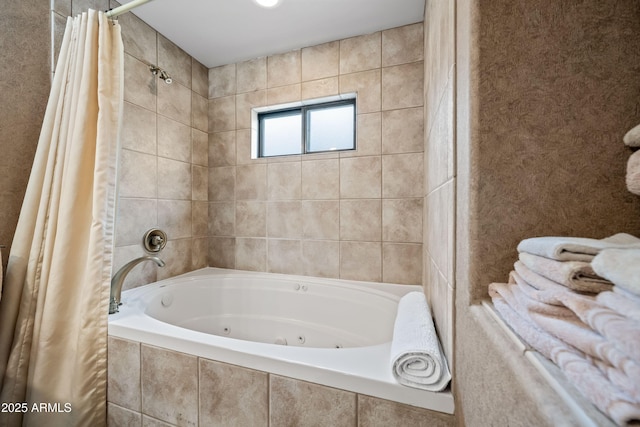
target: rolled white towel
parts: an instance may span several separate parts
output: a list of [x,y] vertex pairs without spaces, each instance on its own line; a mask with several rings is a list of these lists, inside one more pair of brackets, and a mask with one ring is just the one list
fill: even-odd
[[433,391],[442,391],[452,379],[437,336],[430,311],[423,292],[410,292],[401,298],[395,322],[393,338],[391,346],[391,367],[394,376],[399,383],[411,387]]

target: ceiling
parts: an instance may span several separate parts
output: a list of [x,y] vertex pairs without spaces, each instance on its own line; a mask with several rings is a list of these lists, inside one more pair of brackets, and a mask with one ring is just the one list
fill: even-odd
[[252,0],[154,0],[131,11],[208,68],[289,51],[296,49],[423,21],[425,0],[282,0],[276,7],[268,9],[259,6]]

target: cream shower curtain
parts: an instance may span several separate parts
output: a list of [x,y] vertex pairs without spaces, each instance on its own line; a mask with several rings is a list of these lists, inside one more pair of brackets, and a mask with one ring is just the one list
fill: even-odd
[[118,132],[122,106],[123,74],[123,50],[119,24],[107,20],[103,12],[90,11],[68,20],[31,174],[11,250],[0,305],[0,399],[12,413],[0,412],[0,426],[100,426],[106,424],[106,366],[107,324],[115,197],[115,172]]

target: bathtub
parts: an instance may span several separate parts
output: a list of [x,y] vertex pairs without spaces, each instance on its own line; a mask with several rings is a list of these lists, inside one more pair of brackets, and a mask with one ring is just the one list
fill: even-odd
[[453,397],[449,391],[435,393],[399,385],[392,376],[390,365],[390,346],[398,301],[405,293],[422,289],[417,286],[385,284],[211,268],[205,268],[193,272],[123,292],[120,312],[109,316],[108,332],[110,336],[138,342],[221,362],[227,363],[441,412],[452,414],[454,408]]

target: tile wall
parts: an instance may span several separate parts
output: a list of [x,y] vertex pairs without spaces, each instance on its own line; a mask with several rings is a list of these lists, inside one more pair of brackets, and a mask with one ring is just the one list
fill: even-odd
[[[423,25],[420,23],[214,68],[209,71],[209,266],[361,280],[419,284],[422,280],[424,148],[423,71]],[[251,129],[251,108],[316,98],[357,91],[357,151],[263,159],[250,159]]]
[[[163,36],[132,14],[125,14],[118,19],[122,26],[125,51],[125,71],[124,114],[119,169],[119,196],[116,223],[114,269],[134,258],[144,254],[140,244],[143,234],[152,227],[158,227],[168,234],[168,243],[160,255],[167,265],[160,269],[152,263],[145,263],[132,272],[124,288],[181,274],[207,265],[207,176],[208,158],[207,69]],[[168,85],[149,72],[148,64],[158,65],[173,77],[173,83]]]
[[[123,121],[118,169],[118,194],[115,234],[114,271],[127,262],[145,254],[141,244],[144,233],[150,228],[159,227],[168,234],[168,243],[160,256],[167,264],[162,269],[149,262],[136,267],[126,278],[124,289],[144,284],[207,266],[207,227],[208,117],[207,110],[208,76],[206,68],[133,14],[129,13],[119,17],[125,50],[124,66],[125,74]],[[57,53],[67,15],[76,15],[88,9],[105,10],[119,4],[106,0],[56,0],[52,19],[56,41],[54,48]],[[149,64],[158,65],[174,78],[169,86],[149,71]]]
[[122,339],[109,337],[108,425],[113,426],[239,426],[302,426],[317,425],[336,426],[399,427],[403,426],[428,427],[454,426],[453,416],[373,397],[206,359]]
[[451,367],[453,366],[454,313],[455,265],[455,141],[455,3],[451,1],[427,1],[425,11],[425,105],[424,109],[425,123],[425,138],[424,161],[425,167],[424,204],[425,216],[423,284],[434,315],[436,326]]

